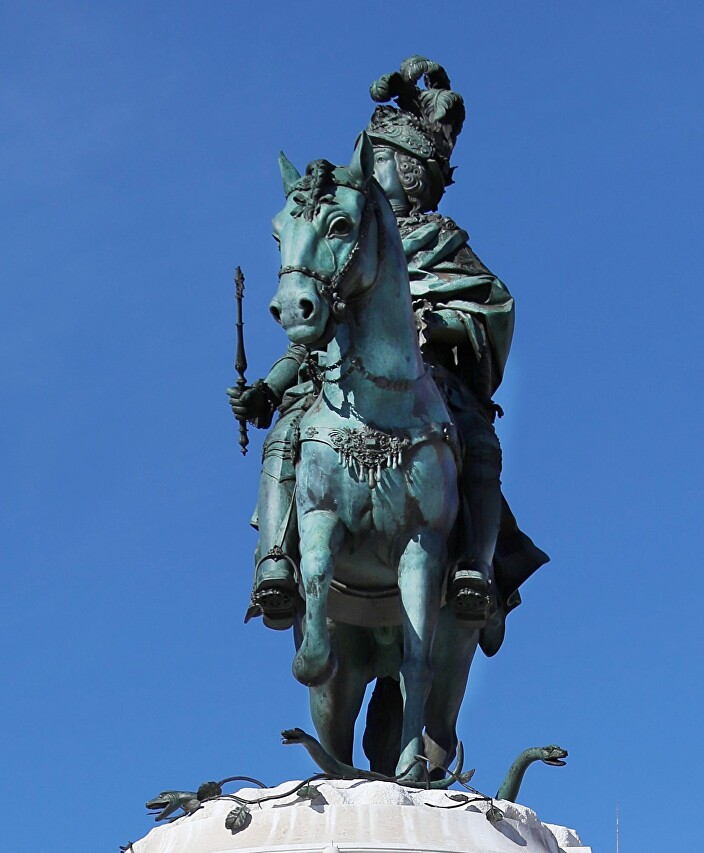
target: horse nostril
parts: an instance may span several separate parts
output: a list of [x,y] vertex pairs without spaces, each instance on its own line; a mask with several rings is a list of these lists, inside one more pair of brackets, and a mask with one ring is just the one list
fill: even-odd
[[273,303],[269,305],[269,310],[272,316],[277,323],[281,324],[281,316],[280,309],[278,305]]
[[306,320],[310,318],[314,311],[314,305],[312,301],[304,298],[299,301],[299,305],[302,311],[303,319]]

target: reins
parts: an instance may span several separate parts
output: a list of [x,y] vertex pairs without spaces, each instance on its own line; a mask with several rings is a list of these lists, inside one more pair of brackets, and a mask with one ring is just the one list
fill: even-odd
[[311,352],[307,355],[306,362],[309,372],[315,384],[321,387],[325,384],[338,385],[354,372],[358,373],[366,380],[383,390],[400,392],[410,390],[421,380],[426,377],[427,369],[418,377],[411,379],[394,379],[373,373],[367,369],[359,356],[350,359],[347,368],[341,372],[337,378],[330,378],[327,374],[341,367],[348,358],[349,351],[343,354],[337,361],[329,365],[319,365],[313,360]]

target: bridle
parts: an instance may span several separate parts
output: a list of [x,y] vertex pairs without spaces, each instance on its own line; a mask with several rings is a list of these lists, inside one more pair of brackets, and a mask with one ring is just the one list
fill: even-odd
[[[378,209],[377,203],[361,190],[351,184],[335,181],[336,185],[346,186],[359,192],[364,196],[365,202],[362,214],[358,238],[342,266],[331,276],[302,265],[289,265],[281,267],[278,272],[279,279],[286,274],[297,272],[318,282],[320,295],[326,300],[335,318],[340,319],[344,313],[347,306],[342,294],[342,287],[360,252],[362,243],[367,235],[371,221]],[[381,258],[381,229],[378,236],[377,255]]]
[[[319,283],[318,291],[328,304],[332,314],[337,321],[341,320],[347,308],[346,302],[341,293],[343,284],[353,267],[368,233],[372,218],[379,212],[379,206],[376,200],[372,198],[358,187],[346,182],[335,180],[335,184],[348,187],[362,194],[365,200],[357,240],[342,266],[331,276],[302,265],[292,265],[282,266],[278,273],[279,279],[286,274],[297,272]],[[350,359],[347,368],[341,371],[339,377],[333,378],[328,374],[342,367],[349,355],[349,351],[341,355],[340,359],[332,364],[320,366],[316,363],[309,352],[306,361],[313,382],[320,387],[326,384],[338,385],[353,372],[357,372],[366,380],[386,391],[408,391],[425,378],[427,370],[421,376],[411,379],[393,379],[373,373],[367,369],[359,357]],[[377,247],[377,269],[380,265],[384,250],[383,228],[378,228]],[[372,179],[371,184],[377,183]]]

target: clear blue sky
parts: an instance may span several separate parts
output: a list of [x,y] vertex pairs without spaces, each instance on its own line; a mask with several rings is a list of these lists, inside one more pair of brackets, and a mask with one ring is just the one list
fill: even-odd
[[534,767],[521,797],[546,820],[575,826],[596,851],[613,851],[615,802],[620,801],[622,849],[657,853],[691,846],[700,794],[702,675],[702,294],[704,7],[696,2],[488,2],[403,3],[69,2],[7,2],[0,11],[0,140],[2,433],[0,786],[3,850],[109,852],[151,828],[142,803],[164,788],[193,788],[205,780],[244,772],[274,783],[313,772],[305,752],[278,744],[282,727],[310,727],[306,691],[290,678],[291,638],[242,621],[250,586],[254,538],[246,523],[257,491],[260,433],[243,460],[223,390],[233,380],[234,332],[233,267],[241,263],[247,276],[247,344],[252,379],[265,373],[286,342],[266,313],[278,263],[268,221],[283,203],[275,156],[281,147],[299,167],[317,156],[344,163],[372,110],[367,85],[413,52],[442,61],[468,105],[468,120],[456,150],[456,181],[443,208],[470,231],[474,248],[517,297],[517,331],[502,393],[506,492],[523,526],[553,558],[524,588],[524,605],[509,619],[507,643],[496,659],[476,661],[459,727],[479,787],[493,792],[514,756],[526,746],[556,742],[571,750],[567,768]]

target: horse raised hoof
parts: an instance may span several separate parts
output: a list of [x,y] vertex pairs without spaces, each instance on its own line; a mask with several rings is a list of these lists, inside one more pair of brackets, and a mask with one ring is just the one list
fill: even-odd
[[293,665],[293,674],[297,681],[309,687],[314,687],[319,686],[327,681],[336,674],[338,666],[337,658],[331,650],[325,661],[321,664],[317,663],[314,656],[307,654],[302,654],[302,649],[300,649],[294,658]]

